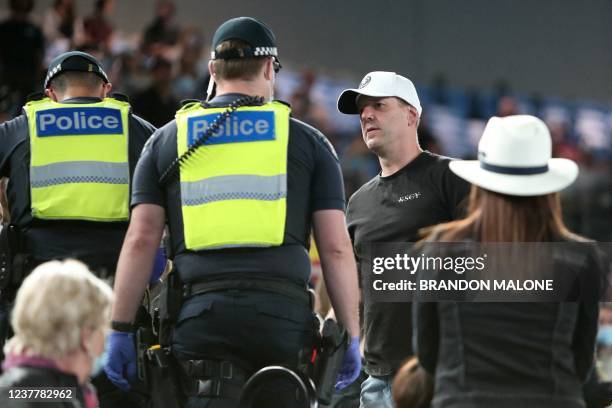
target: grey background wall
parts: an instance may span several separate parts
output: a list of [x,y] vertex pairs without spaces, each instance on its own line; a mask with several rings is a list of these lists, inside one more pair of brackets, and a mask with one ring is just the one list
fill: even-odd
[[[223,1],[177,0],[178,18],[185,23],[199,24],[209,40],[219,23],[232,16],[249,15],[265,20],[276,32],[284,61],[360,78],[365,71],[377,69],[395,70],[422,82],[429,82],[437,72],[445,73],[450,85],[488,87],[499,79],[506,79],[513,89],[579,99],[612,100],[612,1],[606,0],[406,0],[402,1],[380,0],[307,0],[227,0]],[[113,20],[118,28],[124,32],[140,31],[152,18],[155,5],[153,0],[117,0]],[[76,0],[78,12],[82,15],[90,11],[94,0]],[[36,12],[41,13],[53,0],[37,0]],[[0,3],[6,9],[7,0]]]

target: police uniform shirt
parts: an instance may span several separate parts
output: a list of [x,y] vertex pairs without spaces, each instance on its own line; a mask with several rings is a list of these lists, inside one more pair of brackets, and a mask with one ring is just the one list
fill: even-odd
[[[127,228],[128,222],[99,222],[68,220],[47,220],[33,219],[31,212],[30,181],[30,145],[27,115],[23,114],[0,125],[0,177],[10,177],[7,192],[11,215],[11,221],[23,231],[28,252],[36,261],[74,257],[86,263],[93,268],[105,268],[114,270]],[[134,115],[129,115],[129,135],[128,158],[130,175],[134,174],[134,169],[143,146],[155,129],[150,123]],[[100,98],[80,97],[65,100],[61,103],[92,103],[99,102]]]
[[[458,218],[462,215],[463,205],[458,205],[466,196],[469,190],[469,184],[452,173],[448,166],[449,159],[425,151],[400,170],[388,177],[376,176],[363,186],[350,198],[347,210],[347,223],[361,275],[361,266],[370,264],[366,259],[369,248],[368,243],[417,242],[420,238],[419,229]],[[371,375],[385,375],[392,374],[406,358],[414,354],[412,348],[411,303],[372,303],[366,302],[364,306],[364,318],[366,371]]]
[[[184,282],[193,282],[219,274],[227,277],[227,273],[266,276],[287,279],[304,284],[310,276],[310,262],[307,251],[313,212],[326,209],[344,210],[345,203],[342,176],[338,160],[329,142],[317,129],[290,117],[287,174],[287,213],[283,244],[279,247],[259,248],[238,248],[192,252],[185,249],[178,175],[171,178],[165,187],[160,186],[158,179],[177,156],[177,126],[174,120],[158,130],[146,145],[135,172],[131,205],[149,203],[165,207],[170,230],[172,251],[175,255],[174,262]],[[210,103],[212,107],[223,107],[245,95],[235,94],[224,94],[213,99]],[[254,225],[261,220],[253,220]]]

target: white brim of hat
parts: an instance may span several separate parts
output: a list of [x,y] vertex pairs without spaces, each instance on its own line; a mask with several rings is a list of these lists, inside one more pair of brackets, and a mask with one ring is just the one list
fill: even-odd
[[513,175],[498,173],[481,168],[479,160],[463,161],[458,160],[450,162],[449,167],[458,176],[475,185],[487,190],[499,193],[516,196],[534,196],[543,195],[559,191],[567,187],[574,182],[578,174],[578,167],[575,162],[567,159],[556,158],[550,160],[548,164],[549,170],[545,173],[530,175]]

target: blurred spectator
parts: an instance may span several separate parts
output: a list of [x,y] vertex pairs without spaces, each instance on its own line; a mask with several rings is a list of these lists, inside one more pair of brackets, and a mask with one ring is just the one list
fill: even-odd
[[2,101],[3,110],[11,115],[16,114],[24,103],[27,95],[35,90],[35,84],[39,83],[42,75],[42,63],[44,52],[44,38],[41,29],[29,20],[29,15],[34,6],[34,0],[9,0],[10,14],[8,19],[0,23],[0,97]]
[[43,19],[43,31],[47,43],[45,60],[47,65],[54,58],[58,55],[69,50],[75,43],[75,39],[77,36],[77,30],[83,37],[81,20],[77,19],[75,8],[73,0],[55,0],[53,4],[45,13]]
[[135,96],[133,106],[134,111],[137,115],[141,116],[157,127],[161,127],[168,122],[173,119],[178,107],[178,102],[172,93],[171,83],[172,81],[172,68],[170,62],[162,58],[158,58],[153,61],[151,69],[151,85],[144,91]]
[[344,178],[345,192],[345,196],[347,199],[364,184],[377,174],[381,170],[376,156],[370,152],[363,140],[361,133],[350,138],[350,143],[340,156],[341,164]]
[[608,303],[600,303],[599,326],[597,337],[596,366],[587,382],[583,387],[587,408],[597,408],[608,407],[612,402],[612,362],[612,306]]
[[147,76],[143,74],[143,70],[141,66],[141,60],[137,52],[128,52],[123,53],[117,57],[112,67],[111,76],[114,89],[129,96],[133,96],[145,89],[148,84],[148,80]]
[[394,379],[392,387],[393,398],[396,404],[397,408],[429,408],[433,393],[433,378],[420,366],[416,357],[412,357],[402,365]]
[[437,140],[428,125],[427,118],[428,117],[424,116],[420,119],[417,135],[419,144],[422,149],[427,150],[433,153],[442,154],[442,150]]
[[339,148],[337,138],[335,134],[334,129],[330,122],[328,113],[326,108],[314,101],[312,97],[313,89],[317,81],[317,76],[315,70],[307,69],[302,72],[300,85],[294,91],[290,98],[290,103],[292,107],[292,115],[296,118],[305,122],[315,127],[325,134],[335,148]]
[[484,111],[482,97],[477,89],[471,88],[467,90],[468,100],[468,118],[473,119],[483,120],[487,119],[486,114]]
[[175,14],[175,6],[173,2],[169,0],[160,0],[157,4],[156,15],[152,23],[146,27],[143,38],[143,42],[142,46],[144,53],[153,56],[160,56],[167,57],[165,52],[168,47],[172,47],[177,44],[179,37],[180,29],[174,18]]
[[509,96],[502,96],[498,101],[497,116],[502,117],[508,116],[515,115],[519,114],[517,105],[516,101],[513,97]]
[[542,96],[538,93],[534,93],[530,95],[529,99],[533,109],[532,113],[534,116],[541,117],[544,103],[543,104]]
[[603,302],[600,308],[599,323],[599,327],[597,337],[597,357],[598,367],[604,378],[609,381],[612,380],[612,308],[604,303]]
[[95,390],[88,381],[102,368],[105,340],[109,325],[111,305],[113,294],[110,287],[91,273],[83,263],[73,260],[48,262],[37,267],[24,281],[17,294],[12,316],[12,324],[15,334],[5,346],[6,358],[2,366],[5,372],[0,379],[0,407],[30,407],[30,401],[10,398],[9,389],[27,387],[69,387],[73,389],[72,404],[88,408],[94,408],[98,406]]
[[113,27],[108,18],[108,16],[114,11],[114,0],[96,0],[94,4],[94,10],[92,14],[85,18],[83,26],[85,35],[85,43],[87,44],[96,46],[105,51],[110,50],[113,31]]
[[188,27],[181,35],[180,45],[182,52],[179,61],[179,71],[178,75],[173,82],[173,91],[178,100],[198,98],[202,99],[206,90],[207,81],[203,84],[204,77],[208,77],[208,71],[206,68],[204,76],[200,72],[200,68],[199,64],[203,53],[203,48],[204,38],[199,28],[193,27]]
[[441,73],[437,73],[434,77],[432,82],[431,91],[431,102],[434,104],[443,105],[447,105],[449,102],[449,96],[448,83],[447,79],[445,75]]
[[556,122],[548,123],[553,144],[553,156],[557,157],[570,159],[575,161],[579,164],[584,164],[587,158],[585,153],[574,143],[570,139],[568,125],[562,122],[558,121]]
[[292,109],[292,115],[296,118],[317,127],[317,124],[313,123],[312,118],[310,117],[312,105],[311,94],[312,88],[316,80],[316,75],[314,71],[310,70],[304,70],[301,75],[299,86],[295,89],[290,98],[290,102]]

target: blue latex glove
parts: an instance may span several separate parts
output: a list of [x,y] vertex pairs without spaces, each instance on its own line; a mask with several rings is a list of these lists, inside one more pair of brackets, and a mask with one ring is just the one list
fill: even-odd
[[137,368],[136,353],[133,333],[112,331],[107,338],[108,358],[104,368],[106,375],[113,384],[123,391],[128,391],[130,388],[130,381],[135,381],[137,374]]
[[341,390],[351,384],[359,377],[361,369],[361,357],[359,347],[359,336],[352,338],[348,348],[345,353],[341,368],[335,385],[336,390]]
[[165,269],[167,261],[167,257],[163,248],[158,248],[154,261],[153,269],[149,281],[149,285],[152,286],[159,282],[159,280]]

